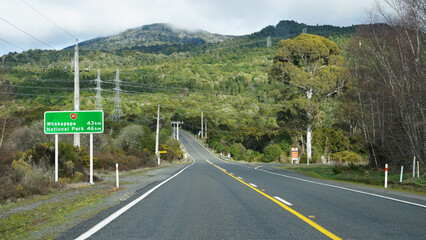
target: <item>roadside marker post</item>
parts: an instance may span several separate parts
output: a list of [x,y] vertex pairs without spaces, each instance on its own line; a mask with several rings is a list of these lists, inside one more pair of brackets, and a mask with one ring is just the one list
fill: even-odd
[[413,158],[413,179],[415,176],[415,165],[416,167],[415,155]]
[[419,178],[420,177],[419,174],[419,161],[417,161],[417,177]]
[[385,164],[385,183],[384,187],[387,188],[388,173],[388,164]]
[[400,182],[402,182],[403,176],[403,166],[401,166],[400,180]]
[[119,188],[119,174],[118,167],[118,163],[116,163],[116,187]]

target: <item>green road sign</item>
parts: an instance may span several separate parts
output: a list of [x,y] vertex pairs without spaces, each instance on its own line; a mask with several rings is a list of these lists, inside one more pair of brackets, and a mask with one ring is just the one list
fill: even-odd
[[103,111],[95,110],[91,111],[51,111],[45,112],[44,117],[44,132],[47,134],[62,134],[85,133],[102,133],[104,129],[104,116]]

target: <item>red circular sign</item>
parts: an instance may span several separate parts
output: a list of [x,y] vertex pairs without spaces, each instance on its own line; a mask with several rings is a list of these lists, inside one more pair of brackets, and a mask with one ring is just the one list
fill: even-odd
[[72,120],[75,120],[77,117],[77,113],[71,113],[70,117],[71,117]]

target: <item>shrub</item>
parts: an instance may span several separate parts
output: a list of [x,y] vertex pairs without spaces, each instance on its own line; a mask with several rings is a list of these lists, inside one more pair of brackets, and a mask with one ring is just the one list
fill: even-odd
[[43,130],[44,128],[44,121],[35,121],[30,126],[26,126],[20,127],[14,130],[9,137],[12,147],[20,151],[25,151],[32,148],[34,146],[46,142],[53,141],[53,136],[45,134]]
[[267,146],[264,150],[264,154],[262,160],[264,162],[272,162],[280,159],[280,154],[281,156],[282,151],[281,147],[277,144]]
[[0,191],[0,202],[4,202],[8,199],[14,200],[20,198],[36,194],[46,194],[52,189],[60,189],[64,187],[64,183],[57,183],[53,182],[53,171],[51,168],[47,168],[26,162],[21,158],[13,161],[10,170],[4,175],[0,179],[0,187],[3,191]]
[[331,156],[334,161],[341,163],[348,163],[359,162],[363,162],[363,158],[359,155],[355,153],[347,151],[342,151],[332,154]]
[[141,148],[142,146],[142,140],[146,134],[145,131],[146,131],[142,126],[134,124],[131,124],[122,129],[122,130],[116,139],[114,143],[115,147],[124,150],[122,151],[127,151],[132,148]]
[[231,154],[232,157],[237,160],[244,160],[246,149],[241,143],[235,143],[228,149]]

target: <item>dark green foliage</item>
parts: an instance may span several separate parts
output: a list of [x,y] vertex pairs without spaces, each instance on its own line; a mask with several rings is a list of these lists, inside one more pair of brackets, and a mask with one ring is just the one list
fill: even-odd
[[250,37],[255,37],[259,38],[261,37],[265,38],[269,36],[278,38],[282,39],[290,36],[294,36],[300,34],[306,28],[307,33],[314,34],[327,37],[334,35],[349,35],[355,33],[355,26],[347,27],[339,27],[328,25],[317,26],[307,25],[302,23],[298,23],[294,21],[283,20],[279,22],[276,26],[268,26],[264,28],[260,31],[252,34]]
[[269,163],[268,162],[278,161],[280,160],[280,156],[282,152],[282,151],[281,147],[277,144],[267,146],[264,150],[264,154],[262,158],[261,157],[261,161]]

